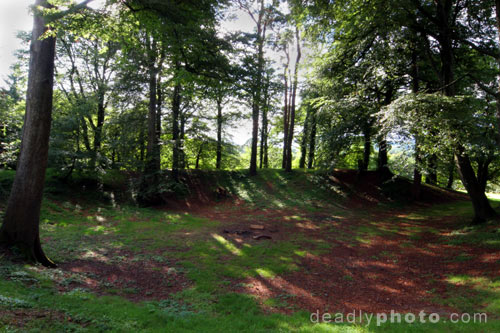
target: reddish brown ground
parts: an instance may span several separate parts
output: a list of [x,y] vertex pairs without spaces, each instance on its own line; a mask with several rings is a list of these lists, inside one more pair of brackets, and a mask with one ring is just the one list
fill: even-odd
[[[120,251],[113,253],[106,253],[107,258],[115,258],[115,261],[99,257],[62,263],[60,267],[63,272],[63,278],[59,279],[59,289],[64,292],[77,288],[85,288],[101,295],[119,295],[133,301],[153,300],[166,299],[170,295],[178,292],[191,284],[171,259],[167,264],[142,257],[137,257],[131,252]],[[116,258],[123,258],[117,261]]]
[[[451,246],[433,242],[437,235],[429,234],[422,236],[423,241],[409,241],[408,237],[403,235],[374,237],[369,244],[360,243],[356,244],[336,240],[335,235],[329,235],[325,238],[335,246],[325,254],[317,255],[309,254],[301,260],[298,271],[270,279],[260,277],[247,279],[243,287],[238,287],[238,291],[254,294],[262,299],[279,298],[287,294],[286,301],[290,306],[282,310],[286,312],[298,309],[325,312],[350,312],[355,310],[374,313],[395,311],[400,312],[417,312],[421,310],[446,314],[457,310],[435,304],[435,298],[447,298],[447,292],[467,287],[456,286],[446,281],[447,275],[465,275],[494,278],[500,276],[500,251],[466,246]],[[456,262],[456,256],[468,254],[471,258],[464,262]],[[314,231],[300,230],[314,237]],[[410,247],[402,246],[410,243]]]
[[[354,310],[374,313],[394,311],[401,312],[438,312],[444,314],[457,310],[436,304],[435,298],[446,298],[449,291],[458,291],[468,287],[450,284],[446,279],[447,275],[463,274],[493,278],[500,276],[500,251],[463,245],[451,246],[441,242],[442,238],[459,226],[453,217],[413,221],[397,210],[377,209],[377,204],[386,199],[380,192],[378,175],[372,172],[360,178],[356,173],[337,170],[330,179],[353,191],[350,199],[344,203],[346,215],[337,217],[329,211],[306,213],[298,209],[268,210],[250,208],[241,201],[231,199],[217,204],[209,199],[178,204],[177,209],[185,209],[191,213],[222,222],[218,233],[238,246],[244,243],[275,242],[291,239],[299,233],[310,239],[321,239],[333,246],[320,254],[307,253],[305,257],[298,259],[299,270],[271,278],[255,277],[240,281],[233,281],[232,287],[234,291],[255,295],[262,301],[271,298],[284,299],[288,305],[272,311],[290,312],[300,309],[324,312],[350,312]],[[112,253],[108,256],[125,256],[121,262],[94,259],[82,260],[61,265],[65,278],[75,274],[85,273],[85,279],[62,286],[63,291],[83,286],[100,294],[119,294],[132,300],[161,299],[186,287],[189,283],[183,274],[171,269],[176,263],[160,263],[152,261],[134,261],[132,253]],[[423,204],[464,199],[463,194],[442,192],[426,187],[423,192],[424,200],[406,211],[410,211]],[[397,215],[398,232],[375,236],[360,235],[358,228],[376,221],[375,229],[390,228]],[[410,228],[417,226],[423,228],[429,227],[437,229],[439,233],[416,232]],[[259,224],[265,227],[264,231],[250,230],[249,224]],[[251,237],[263,233],[272,239],[256,240]],[[471,259],[464,261],[456,261],[458,255],[468,255]],[[359,218],[359,210],[372,213],[363,218]],[[301,215],[299,220],[287,218],[294,215]],[[268,184],[268,191],[274,190],[272,184]],[[198,196],[209,196],[198,191]],[[361,236],[363,241],[355,239]],[[403,184],[408,189],[410,184]]]
[[[320,256],[309,253],[299,261],[299,271],[271,278],[256,277],[232,283],[234,291],[255,295],[262,301],[272,298],[284,300],[289,305],[276,310],[283,312],[292,312],[299,309],[324,312],[350,312],[354,310],[373,313],[394,311],[416,313],[421,310],[446,314],[459,311],[450,307],[440,305],[436,300],[445,299],[450,291],[454,294],[471,293],[470,287],[452,284],[446,280],[449,275],[465,275],[494,279],[500,277],[500,251],[468,245],[447,245],[442,241],[445,236],[460,227],[460,221],[453,217],[436,218],[414,221],[398,210],[378,210],[376,205],[386,199],[377,185],[381,181],[376,173],[370,173],[362,178],[355,173],[337,170],[331,180],[353,190],[353,194],[345,204],[347,210],[362,210],[372,213],[364,219],[357,217],[333,217],[328,211],[306,215],[296,209],[261,211],[257,209],[250,209],[241,204],[221,206],[217,208],[197,207],[196,213],[229,224],[220,233],[235,244],[258,242],[251,237],[261,232],[249,229],[249,225],[257,223],[266,227],[265,231],[273,239],[261,241],[274,242],[292,238],[299,232],[311,239],[322,239],[333,246]],[[465,195],[455,192],[447,192],[433,187],[423,187],[422,192],[423,199],[405,209],[407,213],[427,205],[466,199]],[[362,236],[364,242],[356,241],[356,228],[376,221],[375,229],[382,230],[393,227],[394,217],[398,217],[398,231],[380,236]],[[298,221],[285,221],[284,217],[298,214],[305,218]],[[406,195],[410,196],[410,182],[401,186],[407,188]],[[425,232],[426,228],[434,228],[438,233]],[[467,260],[457,260],[458,255],[467,256]],[[423,230],[415,232],[415,226]],[[241,235],[242,230],[250,233]]]

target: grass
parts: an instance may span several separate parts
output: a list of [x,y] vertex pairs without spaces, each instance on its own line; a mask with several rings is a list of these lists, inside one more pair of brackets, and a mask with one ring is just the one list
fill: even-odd
[[[282,228],[299,223],[314,223],[323,232],[315,239],[299,233],[287,239],[257,242],[238,242],[223,235],[224,222],[180,212],[135,207],[131,205],[116,206],[107,201],[86,199],[68,201],[66,194],[50,196],[44,200],[41,217],[41,238],[46,252],[57,262],[71,262],[77,260],[95,260],[111,264],[154,262],[158,270],[164,265],[185,276],[189,283],[184,289],[161,300],[134,302],[127,300],[126,295],[140,295],[143,291],[133,286],[119,289],[110,281],[98,281],[108,295],[99,295],[88,289],[73,287],[88,278],[98,278],[89,272],[75,272],[70,275],[60,269],[51,270],[10,261],[0,256],[0,332],[196,332],[289,332],[443,332],[500,331],[500,321],[491,320],[485,324],[453,324],[442,321],[436,324],[383,324],[379,326],[373,321],[367,327],[365,323],[312,323],[310,314],[293,305],[296,295],[285,293],[263,300],[249,294],[232,292],[233,282],[254,279],[271,280],[275,277],[301,269],[300,260],[309,254],[319,255],[330,252],[335,246],[330,240],[332,235],[354,246],[367,245],[376,237],[390,237],[401,234],[409,238],[403,247],[411,248],[423,233],[438,233],[439,229],[420,225],[421,220],[455,215],[460,220],[472,212],[467,201],[437,206],[380,220],[372,220],[369,213],[348,211],[341,208],[345,201],[341,190],[322,185],[318,173],[298,172],[291,175],[275,170],[267,170],[254,179],[234,172],[218,179],[219,184],[245,200],[247,208],[274,211],[289,211],[284,215]],[[500,316],[500,279],[480,278],[463,275],[445,277],[451,288],[447,297],[438,302],[469,312],[487,311]],[[479,245],[500,249],[499,236],[492,224],[482,227],[464,228],[441,238],[444,243]],[[311,222],[308,216],[313,211],[326,215],[323,220]],[[383,251],[373,256],[373,260],[392,258],[394,253]],[[0,184],[8,183],[13,174],[0,172]],[[355,276],[345,274],[342,279],[349,283],[355,283]],[[458,263],[470,260],[466,253],[455,258]],[[293,314],[269,313],[268,309],[286,310]],[[345,217],[361,222],[354,225],[344,224]]]

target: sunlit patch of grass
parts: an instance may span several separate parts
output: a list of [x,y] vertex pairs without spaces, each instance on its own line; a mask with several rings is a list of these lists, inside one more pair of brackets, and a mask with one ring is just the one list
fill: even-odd
[[496,249],[500,249],[500,228],[495,228],[488,224],[484,225],[476,226],[468,226],[461,229],[456,230],[447,235],[443,237],[443,241],[449,244],[458,245],[466,244],[471,245]]
[[491,279],[487,277],[477,277],[466,275],[452,275],[447,278],[447,281],[456,287],[447,293],[447,297],[441,300],[438,300],[440,303],[455,307],[461,311],[468,312],[480,311],[479,310],[494,314],[498,319],[500,316],[500,279]]

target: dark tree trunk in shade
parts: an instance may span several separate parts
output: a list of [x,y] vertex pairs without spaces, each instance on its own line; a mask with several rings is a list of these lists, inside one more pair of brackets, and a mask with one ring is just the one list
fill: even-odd
[[454,181],[455,169],[454,154],[452,154],[451,157],[452,157],[448,165],[448,179],[446,187],[448,189],[452,189]]
[[[55,37],[49,37],[42,39],[38,39],[46,30],[44,19],[35,12],[30,51],[30,57],[26,106],[20,153],[15,176],[4,219],[0,232],[0,240],[6,245],[16,245],[23,249],[30,259],[37,261],[45,266],[52,267],[56,266],[44,253],[41,246],[39,232],[39,220],[48,156],[49,141],[51,122],[55,49]],[[46,0],[36,0],[35,6],[50,7]]]
[[310,123],[311,113],[311,107],[307,107],[306,114],[306,118],[304,124],[303,133],[301,143],[301,155],[299,163],[299,167],[300,169],[304,169],[306,165],[307,147],[308,139],[308,135]]
[[364,147],[363,156],[362,167],[361,171],[367,171],[369,166],[371,151],[371,128],[367,127],[364,131],[363,135],[364,141]]
[[196,156],[195,165],[195,169],[199,169],[199,163],[201,156],[201,155],[203,151],[204,142],[201,143]]
[[223,122],[222,113],[222,102],[221,98],[217,98],[217,136],[216,157],[216,169],[221,169],[222,163],[222,126]]
[[315,151],[316,147],[315,148],[316,138],[317,122],[316,109],[312,109],[311,119],[311,123],[309,139],[309,148],[308,165],[308,169],[312,169],[314,166]]
[[287,159],[288,161],[287,154],[288,150],[287,149],[289,122],[289,117],[288,94],[288,82],[287,73],[288,65],[286,66],[284,70],[284,96],[283,119],[283,124],[284,128],[283,132],[284,136],[283,140],[282,163],[282,168],[285,169],[286,167]]
[[[417,135],[415,138],[415,154],[414,152],[415,163],[413,175],[412,192],[412,196],[413,200],[420,200],[421,191],[422,175],[420,170],[422,162],[421,152],[420,145],[420,139]],[[411,76],[412,92],[415,94],[419,93],[420,89],[419,69],[418,58],[418,52],[416,48],[417,41],[412,41],[412,53]]]
[[[496,115],[497,135],[497,144],[500,148],[500,85],[499,83],[497,88],[496,103]],[[497,31],[498,42],[500,43],[500,0],[495,0],[496,25]],[[497,55],[496,61],[497,61],[498,68],[500,69],[500,56]]]
[[428,173],[425,178],[426,185],[427,184],[432,185],[436,185],[437,183],[437,158],[436,154],[432,154],[428,159]]
[[[386,177],[390,177],[391,173],[388,166],[388,153],[387,142],[385,136],[381,136],[378,141],[379,151],[378,150],[377,170],[382,173]],[[385,106],[389,105],[392,101],[394,93],[394,88],[391,82],[390,84],[389,82],[383,103],[384,107]]]
[[[436,2],[436,23],[438,32],[437,39],[440,45],[440,54],[442,67],[443,87],[443,93],[447,96],[455,96],[453,43],[452,38],[454,23],[449,21],[454,17],[451,12],[452,8],[449,0]],[[483,187],[476,176],[469,157],[461,143],[458,143],[455,148],[455,161],[460,178],[470,197],[474,208],[474,215],[473,223],[482,223],[491,218],[497,215],[491,206],[487,198]]]
[[174,180],[177,181],[179,175],[180,153],[180,131],[179,127],[180,113],[180,108],[181,98],[180,93],[181,87],[180,83],[177,83],[174,88],[173,98],[172,103],[172,138],[173,144],[172,167],[172,175]]

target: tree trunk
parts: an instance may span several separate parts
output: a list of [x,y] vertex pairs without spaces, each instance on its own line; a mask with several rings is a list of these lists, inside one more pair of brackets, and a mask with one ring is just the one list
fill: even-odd
[[287,62],[284,71],[284,97],[283,120],[283,125],[284,127],[283,132],[284,136],[283,140],[282,169],[286,169],[286,165],[288,160],[287,156],[288,150],[287,148],[289,127],[289,117],[288,94],[288,77],[287,73],[289,64],[289,56],[286,52],[287,58]]
[[94,136],[92,155],[90,163],[90,170],[95,172],[97,161],[99,158],[101,148],[102,138],[102,132],[104,123],[105,115],[105,108],[104,104],[105,92],[103,86],[102,88],[100,82],[99,84],[100,86],[97,93],[98,97],[97,114],[97,123],[95,127]]
[[[379,146],[377,166],[377,171],[382,172],[384,177],[388,177],[392,175],[389,169],[388,164],[388,157],[387,142],[384,136],[380,136],[378,144]],[[394,90],[393,84],[389,82],[383,103],[384,107],[385,106],[389,105],[392,101]]]
[[160,145],[162,120],[161,117],[162,115],[163,97],[161,82],[161,78],[162,74],[161,71],[165,57],[165,52],[162,45],[162,51],[160,60],[158,65],[157,74],[157,94],[156,117],[156,141],[157,147],[155,150],[155,163],[156,161],[155,169],[159,171],[161,170],[161,147]]
[[480,184],[475,174],[470,161],[467,155],[463,153],[463,149],[460,149],[455,155],[455,159],[462,182],[470,197],[473,205],[475,215],[473,221],[474,224],[479,224],[484,222],[487,220],[497,216],[497,215],[491,206],[488,199],[485,194],[485,187]]
[[[495,216],[496,212],[492,208],[476,176],[470,160],[462,144],[458,142],[455,153],[455,160],[461,180],[469,195],[473,204],[475,217],[474,215],[473,223],[481,223]],[[454,63],[453,46],[451,38],[452,28],[449,19],[452,17],[451,12],[451,7],[447,3],[437,2],[437,18],[439,34],[437,39],[440,44],[443,82],[443,91],[446,96],[455,96],[454,73]]]
[[261,7],[259,15],[259,19],[257,25],[257,36],[258,56],[257,73],[255,89],[253,97],[252,112],[252,130],[251,153],[249,174],[252,176],[257,174],[257,161],[258,139],[259,120],[261,101],[261,89],[262,77],[264,66],[264,45],[266,33],[266,25],[268,24],[263,22],[264,14],[264,1],[261,1]]
[[180,93],[181,87],[180,83],[176,83],[174,90],[172,104],[172,138],[173,144],[172,167],[172,175],[174,180],[176,181],[178,180],[179,170],[180,147],[179,128],[180,108],[181,98]]
[[[500,148],[500,75],[499,78],[499,84],[497,88],[496,103],[496,112],[497,132],[497,144]],[[497,31],[498,41],[500,44],[500,0],[495,0],[495,7],[496,17]],[[497,61],[498,68],[500,71],[500,56],[497,55],[496,61]]]
[[217,137],[216,158],[216,169],[221,169],[222,159],[222,126],[223,122],[222,113],[222,102],[220,98],[218,98],[217,101]]
[[294,66],[294,73],[292,86],[291,99],[290,112],[289,133],[287,139],[288,140],[287,147],[287,161],[285,170],[291,173],[292,169],[292,163],[293,159],[292,148],[294,134],[294,130],[296,107],[296,98],[298,83],[298,70],[301,57],[301,52],[299,30],[296,26],[295,31],[297,53],[296,60]]
[[[47,30],[44,19],[35,9],[34,23],[31,42],[27,97],[20,153],[16,172],[3,223],[0,232],[0,240],[7,245],[16,245],[23,249],[29,258],[38,262],[47,267],[56,267],[55,263],[50,260],[44,253],[41,246],[39,232],[39,221],[48,156],[49,141],[51,121],[55,49],[55,37],[39,38]],[[51,7],[46,0],[37,0],[34,6]]]
[[436,154],[432,154],[428,159],[428,173],[425,180],[427,184],[432,185],[436,185],[437,183],[437,156]]
[[412,192],[412,196],[413,200],[418,200],[420,199],[421,191],[422,175],[420,171],[421,163],[422,165],[422,160],[420,150],[420,141],[418,137],[415,140],[415,164],[413,176]]
[[316,134],[317,124],[316,113],[316,109],[313,109],[312,111],[311,128],[309,140],[309,148],[308,165],[308,169],[312,169],[314,165],[315,150]]
[[454,158],[454,154],[452,154],[451,159],[449,163],[448,174],[448,179],[446,188],[451,190],[453,186],[454,180],[455,167]]
[[362,170],[360,171],[367,171],[369,166],[371,151],[371,128],[367,127],[364,132],[364,150],[363,155]]
[[199,163],[201,155],[203,151],[204,142],[202,142],[197,153],[196,158],[195,165],[195,169],[199,169]]
[[186,116],[185,112],[181,111],[180,116],[180,122],[179,143],[178,147],[179,155],[179,168],[182,170],[189,168],[187,165],[186,157],[183,145],[185,140],[185,134]]
[[157,136],[157,94],[157,79],[156,56],[156,41],[150,42],[148,36],[147,39],[148,50],[150,54],[149,59],[148,76],[149,74],[149,97],[148,120],[148,137],[146,155],[146,159],[145,174],[153,174],[159,171],[157,168],[158,164],[156,160],[157,156],[158,143]]
[[311,114],[311,108],[312,107],[308,106],[306,112],[306,118],[304,124],[303,133],[301,143],[301,155],[299,163],[299,167],[300,169],[304,169],[306,164],[307,146],[307,142],[309,129],[308,130]]

